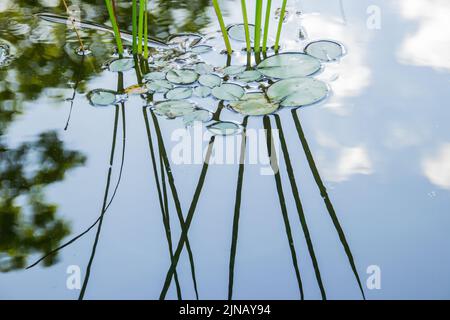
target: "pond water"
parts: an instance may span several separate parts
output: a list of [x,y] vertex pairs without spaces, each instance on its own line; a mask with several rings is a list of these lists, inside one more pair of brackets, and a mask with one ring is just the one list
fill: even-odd
[[[179,33],[197,33],[206,36],[199,47],[175,58],[165,50],[152,49],[145,89],[140,84],[135,59],[113,66],[130,70],[112,73],[111,59],[116,59],[114,39],[108,32],[85,29],[76,30],[91,54],[84,56],[76,53],[80,46],[78,34],[63,24],[57,24],[38,18],[37,13],[65,14],[64,4],[58,0],[24,1],[3,0],[0,7],[0,299],[76,299],[81,295],[74,277],[80,269],[84,299],[196,299],[238,299],[362,299],[361,288],[367,299],[413,299],[450,298],[450,209],[450,147],[449,108],[450,36],[447,22],[450,4],[444,0],[376,1],[289,1],[281,41],[283,52],[302,52],[308,43],[318,40],[329,40],[344,45],[346,53],[339,61],[322,62],[307,96],[318,103],[294,109],[288,103],[296,104],[304,86],[294,83],[294,91],[268,90],[265,97],[260,86],[270,86],[270,81],[253,82],[259,75],[250,70],[224,69],[228,61],[211,1],[150,1],[150,35],[162,40]],[[78,5],[82,20],[109,25],[107,12],[102,0],[69,1],[71,5]],[[279,170],[275,176],[267,160],[265,128],[282,142],[277,147]],[[227,26],[242,22],[240,0],[220,1]],[[131,31],[129,1],[115,1],[121,29]],[[233,40],[232,66],[246,65],[245,43]],[[239,166],[242,132],[248,132],[247,151],[257,159]],[[25,269],[41,256],[81,234],[79,238],[32,268]],[[230,104],[216,101],[210,94],[226,100],[245,86],[247,98]],[[179,159],[180,139],[190,132],[190,157]],[[312,44],[306,51],[326,61],[337,48],[333,45],[326,55]],[[175,273],[171,267],[171,250],[176,256],[180,237],[181,249]],[[152,102],[140,96],[150,85],[155,94]],[[186,238],[180,227],[179,216],[190,222]],[[381,271],[381,287],[373,288],[373,275]],[[278,21],[273,19],[270,26],[272,46]],[[196,73],[180,72],[176,69],[196,66]],[[127,88],[128,95],[115,95],[118,88]],[[202,153],[215,159],[205,166]],[[271,99],[282,94],[281,108]],[[190,126],[196,119],[206,123],[202,126]],[[167,99],[184,99],[170,104],[160,102]],[[223,89],[223,78],[233,79]],[[273,1],[273,13],[282,2]],[[247,8],[254,8],[255,1],[248,1]],[[276,112],[269,117],[255,115]],[[166,217],[170,218],[170,234]]]

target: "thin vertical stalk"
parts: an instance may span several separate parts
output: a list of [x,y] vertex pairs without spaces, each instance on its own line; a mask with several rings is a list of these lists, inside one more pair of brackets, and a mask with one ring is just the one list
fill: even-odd
[[346,254],[362,295],[363,299],[365,299],[365,296],[361,281],[358,273],[356,267],[352,253],[336,213],[328,194],[325,186],[321,178],[305,136],[299,119],[297,114],[297,110],[294,109],[291,111],[298,135],[300,140],[306,157],[312,173],[319,190],[320,194],[323,199],[328,212],[331,219],[337,232],[342,245]]
[[264,126],[266,133],[266,138],[267,148],[271,166],[273,170],[274,174],[275,181],[280,204],[281,211],[284,223],[289,246],[291,253],[292,261],[296,276],[301,299],[304,299],[303,287],[299,270],[298,261],[291,229],[287,209],[286,202],[282,186],[281,176],[279,170],[277,157],[275,148],[274,147],[274,143],[271,125],[269,116],[264,116],[263,120]]
[[232,54],[232,50],[227,31],[224,21],[221,11],[220,7],[217,0],[212,0],[213,4],[218,20],[221,30],[226,48],[227,54],[230,55]]
[[232,236],[232,240],[230,252],[229,271],[228,296],[228,300],[232,300],[234,277],[234,272],[235,260],[237,249],[238,232],[239,224],[241,202],[242,190],[243,178],[245,165],[246,149],[246,130],[248,118],[247,115],[244,119],[242,126],[243,126],[241,145],[239,167],[237,183],[235,200],[235,204],[233,221]]
[[137,52],[137,27],[138,29],[137,22],[137,14],[138,16],[137,9],[137,0],[132,0],[132,38],[133,36],[132,43],[132,48],[133,54],[136,54]]
[[246,44],[247,53],[250,53],[251,51],[251,44],[249,27],[247,10],[246,5],[246,0],[241,0],[241,5],[243,18],[245,34]]
[[261,0],[256,0],[255,22],[255,26],[254,45],[254,49],[255,53],[260,53],[261,45],[261,33],[262,13],[263,1]]
[[116,42],[118,49],[119,54],[123,54],[124,51],[122,42],[121,37],[120,30],[118,26],[116,16],[114,10],[113,4],[113,0],[105,0],[106,5],[109,16],[111,22],[115,37]]
[[144,23],[144,19],[145,1],[147,0],[140,0],[139,5],[139,12],[138,31],[138,54],[142,54],[143,39]]
[[298,187],[296,182],[294,173],[291,161],[284,134],[282,127],[281,121],[279,115],[274,115],[276,126],[279,132],[280,142],[285,162],[288,175],[299,218],[305,238],[317,281],[321,294],[323,300],[326,300],[326,295],[325,290],[323,285],[319,268],[314,249],[303,208],[300,197]]
[[264,28],[263,45],[263,50],[262,48],[263,53],[266,53],[267,49],[267,45],[269,30],[270,21],[271,9],[272,0],[267,0],[267,4],[266,11]]
[[147,8],[148,4],[148,0],[145,0],[144,25],[144,58],[147,59],[148,59],[149,55],[148,44],[148,12]]
[[278,52],[279,48],[279,45],[281,34],[283,23],[284,18],[286,10],[287,0],[283,0],[278,25],[276,37],[275,46],[274,45],[275,52]]

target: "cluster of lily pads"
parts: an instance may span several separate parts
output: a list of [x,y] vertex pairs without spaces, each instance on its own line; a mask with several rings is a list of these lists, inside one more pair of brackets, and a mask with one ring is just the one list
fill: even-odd
[[[213,121],[213,113],[206,109],[200,108],[195,101],[207,99],[206,103],[222,102],[229,109],[246,116],[260,116],[273,113],[281,108],[307,106],[316,103],[327,97],[330,89],[326,82],[311,77],[322,69],[323,63],[339,60],[344,54],[344,47],[335,41],[323,40],[310,42],[302,52],[289,52],[274,54],[264,59],[255,65],[240,65],[216,66],[206,62],[201,56],[214,52],[214,47],[208,44],[208,40],[198,34],[177,34],[168,39],[169,49],[159,50],[149,58],[150,72],[144,75],[141,83],[126,88],[120,93],[103,89],[93,90],[87,95],[92,106],[105,106],[114,105],[127,99],[129,95],[140,95],[146,99],[150,93],[153,97],[149,105],[157,115],[170,119],[181,118],[187,127],[195,121],[208,122]],[[240,131],[240,125],[230,121],[214,121],[206,127],[214,134],[234,134]],[[106,66],[110,72],[125,72],[134,68],[135,59],[126,56],[109,61]],[[244,27],[238,24],[228,28],[229,37],[236,41],[245,42]]]

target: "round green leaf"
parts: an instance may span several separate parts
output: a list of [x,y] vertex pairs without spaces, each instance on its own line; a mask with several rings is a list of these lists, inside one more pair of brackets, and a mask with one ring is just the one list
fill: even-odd
[[183,122],[185,126],[191,126],[196,122],[207,122],[211,120],[213,116],[213,115],[210,111],[203,109],[198,109],[193,112],[185,115],[184,117],[183,115]]
[[189,101],[183,100],[170,100],[166,101],[162,101],[155,104],[153,108],[154,112],[158,115],[167,117],[169,119],[173,119],[177,117],[184,116],[191,113],[195,110],[195,105]]
[[[244,24],[236,24],[232,25],[227,28],[228,34],[230,38],[240,42],[246,42],[245,29],[245,28]],[[255,29],[254,25],[250,24],[249,25],[249,31],[250,39],[251,43],[253,43],[255,31]]]
[[237,80],[245,82],[251,82],[258,81],[262,77],[261,73],[255,70],[247,70],[237,75],[236,78]]
[[94,89],[87,94],[87,97],[91,105],[94,106],[102,107],[114,105],[118,103],[117,93],[115,91],[103,89]]
[[326,97],[329,91],[329,87],[322,81],[312,78],[304,77],[306,78],[293,78],[279,81],[271,85],[267,91],[267,95],[272,102],[279,102],[282,107],[295,107],[309,105],[317,102]]
[[191,97],[192,95],[192,89],[188,87],[178,87],[169,91],[165,94],[165,98],[167,99],[174,100],[178,100],[187,99]]
[[245,93],[245,89],[240,86],[236,84],[229,83],[225,83],[220,86],[216,87],[214,87],[212,91],[212,95],[216,98],[220,100],[225,100],[232,101],[239,100]]
[[154,81],[148,82],[146,85],[149,91],[151,91],[155,93],[164,93],[173,88],[173,85],[169,82],[165,80],[156,80]]
[[296,77],[303,77],[316,73],[321,67],[321,63],[318,59],[303,53],[284,53],[269,57],[263,61],[257,66],[257,70],[264,75],[268,77],[280,79],[284,79]]
[[246,66],[238,66],[232,65],[227,67],[223,70],[226,75],[236,75],[241,73],[245,71],[246,70]]
[[233,122],[227,121],[217,121],[207,127],[208,131],[209,131],[214,135],[224,135],[224,136],[237,134],[241,132],[242,128],[239,124]]
[[327,40],[321,40],[315,41],[310,43],[306,46],[304,51],[309,55],[326,62],[335,61],[342,57],[344,54],[344,49],[342,45],[336,42]]
[[120,59],[115,59],[109,62],[108,67],[109,71],[114,72],[124,72],[130,70],[134,68],[134,59],[132,58],[118,58]]
[[164,72],[158,72],[154,71],[156,72],[151,72],[146,74],[143,78],[147,81],[158,80],[164,80],[166,77],[166,73]]
[[186,69],[177,70],[175,69],[171,69],[166,75],[166,79],[172,83],[177,84],[191,84],[195,82],[198,78],[198,74],[195,71]]
[[218,75],[212,74],[208,74],[204,75],[201,75],[198,80],[201,85],[211,88],[218,86],[222,83],[222,79]]
[[207,64],[203,62],[200,62],[194,65],[194,71],[201,75],[204,74],[208,74],[214,71],[214,67],[211,65]]
[[196,54],[203,54],[208,52],[212,50],[213,48],[211,46],[207,45],[197,45],[191,49],[191,53],[192,52]]
[[255,116],[270,114],[277,110],[280,106],[276,103],[273,103],[268,100],[266,96],[262,93],[248,93],[243,96],[240,100],[230,103],[230,106],[236,111],[244,115]]
[[199,87],[194,88],[194,94],[199,97],[204,98],[209,96],[210,94],[211,96],[211,88],[203,86],[199,86]]
[[172,35],[169,37],[167,42],[168,44],[177,45],[184,49],[192,48],[193,47],[200,43],[203,39],[202,35],[191,33],[179,33],[181,34],[176,34]]

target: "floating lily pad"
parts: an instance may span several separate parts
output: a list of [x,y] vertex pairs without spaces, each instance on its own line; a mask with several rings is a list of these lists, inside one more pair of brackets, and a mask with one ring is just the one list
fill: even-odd
[[264,93],[258,93],[250,93],[246,94],[238,101],[230,103],[230,106],[236,111],[244,115],[255,116],[270,114],[277,110],[280,106],[276,103],[273,103],[268,100]]
[[91,105],[94,106],[102,107],[114,105],[118,103],[118,97],[116,92],[111,90],[103,89],[94,89],[87,94],[87,97]]
[[336,42],[327,40],[321,40],[315,41],[310,43],[306,46],[304,51],[309,55],[326,62],[335,61],[342,57],[344,54],[344,49],[342,45]]
[[130,95],[138,95],[147,93],[149,90],[147,86],[145,85],[137,84],[127,87],[124,91],[124,92]]
[[246,70],[246,66],[238,66],[232,65],[227,67],[223,70],[226,75],[236,75],[241,73],[245,71]]
[[209,96],[210,94],[211,96],[211,88],[203,86],[199,86],[194,89],[194,94],[199,97],[204,98]]
[[133,69],[135,64],[134,63],[134,59],[132,58],[118,58],[120,59],[115,59],[110,62],[109,61],[108,67],[109,71],[114,72],[124,72]]
[[164,80],[166,78],[166,74],[165,72],[161,72],[155,71],[156,72],[152,72],[145,74],[143,78],[148,81],[155,80]]
[[209,52],[213,49],[211,46],[207,45],[198,45],[196,46],[191,48],[191,52],[195,53],[196,54],[203,54]]
[[229,83],[225,83],[220,86],[216,87],[213,88],[212,93],[213,96],[218,99],[221,100],[233,101],[238,100],[245,94],[245,89],[240,86],[236,84]]
[[169,100],[167,101],[162,101],[155,104],[153,108],[154,112],[158,115],[167,117],[169,119],[173,119],[182,116],[184,116],[195,111],[195,105],[191,102],[184,100]]
[[318,59],[303,53],[283,53],[281,54],[275,55],[268,58],[263,61],[257,66],[257,70],[264,75],[272,78],[283,79],[308,76],[313,74],[321,69],[321,63]]
[[165,80],[156,80],[154,81],[148,82],[146,85],[149,91],[151,91],[155,93],[164,93],[173,88],[173,85],[169,82]]
[[295,107],[309,105],[318,102],[327,96],[329,89],[325,82],[313,78],[305,77],[303,78],[293,78],[279,81],[270,86],[267,91],[267,95],[272,102],[279,102],[282,107]]
[[[246,42],[245,29],[245,28],[244,24],[236,24],[229,26],[227,29],[229,37],[237,41],[244,42]],[[249,25],[249,30],[250,40],[253,44],[255,29],[254,25],[250,24]]]
[[189,99],[192,95],[192,89],[188,87],[177,87],[179,88],[175,88],[167,92],[165,96],[166,99],[175,100]]
[[208,74],[204,75],[201,75],[198,80],[201,85],[211,88],[218,86],[222,83],[222,79],[218,75],[212,74]]
[[172,83],[177,84],[191,84],[195,82],[198,78],[198,74],[194,71],[186,69],[177,70],[175,69],[171,69],[166,75],[166,79]]
[[188,49],[193,47],[200,43],[203,39],[202,35],[191,33],[183,33],[179,34],[175,34],[170,36],[167,41],[168,44],[178,45],[179,46],[183,49]]
[[238,124],[233,122],[227,121],[217,121],[207,127],[208,131],[215,135],[225,135],[223,136],[234,135],[240,133],[242,129],[241,125]]
[[210,111],[203,109],[198,109],[193,112],[185,115],[184,117],[183,115],[183,122],[185,126],[191,126],[196,122],[207,122],[211,120],[213,116],[213,115]]
[[198,62],[200,63],[195,64],[194,69],[194,71],[201,75],[204,74],[208,74],[214,71],[214,67],[211,65],[207,64],[203,62]]
[[261,80],[262,75],[261,73],[255,70],[248,70],[241,73],[236,76],[236,79],[245,82],[251,82],[258,81],[260,78]]

